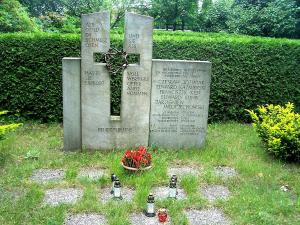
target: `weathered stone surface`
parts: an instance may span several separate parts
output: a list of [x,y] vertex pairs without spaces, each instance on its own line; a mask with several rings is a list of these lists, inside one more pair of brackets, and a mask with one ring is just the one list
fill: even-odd
[[104,225],[108,224],[107,220],[106,219],[103,215],[94,213],[81,213],[79,214],[69,214],[66,218],[64,224],[67,225]]
[[77,150],[81,149],[81,111],[80,88],[80,58],[63,58],[62,64],[63,76],[63,119],[64,141],[64,150]]
[[175,60],[162,60],[154,59],[152,67],[152,79],[151,102],[150,129],[150,145],[153,144],[167,148],[196,147],[200,147],[204,144],[207,127],[208,111],[211,75],[211,62]]
[[49,205],[56,206],[60,204],[75,204],[78,200],[82,198],[83,194],[83,192],[81,189],[69,188],[53,188],[55,189],[50,189],[45,192],[44,201],[44,205]]
[[189,210],[186,210],[185,213],[188,219],[190,225],[227,225],[231,224],[230,220],[228,219],[220,209],[214,208],[210,208],[212,209],[197,210],[193,209]]
[[224,186],[220,185],[210,185],[208,186],[202,187],[201,186],[200,191],[204,197],[208,199],[208,201],[213,202],[211,201],[220,200],[225,200],[229,198],[230,194],[230,192],[228,188]]
[[191,175],[196,176],[200,175],[200,168],[199,168],[195,166],[185,166],[179,165],[177,166],[171,167],[167,169],[167,174],[170,178],[172,175],[176,175],[180,180],[183,176],[187,175]]
[[64,179],[65,175],[65,171],[62,169],[38,169],[33,172],[33,174],[30,179],[33,181],[41,183],[49,182],[54,181],[58,181]]
[[196,147],[201,147],[205,139],[207,126],[208,108],[211,73],[211,63],[202,61],[167,60],[152,60],[152,46],[153,18],[125,12],[125,36],[123,49],[126,53],[138,55],[139,63],[131,64],[123,71],[120,115],[111,115],[111,77],[105,63],[95,62],[96,54],[106,54],[110,48],[110,16],[108,11],[102,12],[82,15],[82,27],[81,58],[63,58],[64,121],[64,149],[69,150],[74,150],[82,147],[90,149],[108,149],[133,147],[141,145],[145,146],[154,144],[165,148]]
[[[165,199],[169,197],[169,187],[163,186],[161,187],[157,187],[153,188],[152,192],[155,198],[161,200]],[[187,197],[184,190],[182,188],[178,187],[177,186],[177,192],[178,190],[177,198],[175,198],[179,200],[186,199]]]
[[111,187],[106,187],[102,189],[101,188],[100,197],[100,201],[103,203],[107,203],[109,201],[120,201],[129,202],[133,199],[135,194],[135,190],[127,187],[121,187],[121,194],[122,198],[121,200],[113,198],[113,195],[111,193]]
[[[135,214],[131,214],[130,219],[132,225],[160,225],[163,223],[160,223],[157,216],[153,217],[147,217],[142,213],[133,213]],[[162,224],[166,225],[171,224],[171,219],[169,216],[167,220],[165,223]]]
[[110,46],[109,41],[109,12],[82,15],[82,59],[81,70],[82,112],[82,141],[84,146],[91,149],[107,149],[123,147],[130,147],[140,145],[148,145],[149,131],[150,97],[152,54],[152,36],[153,18],[130,13],[126,13],[125,18],[125,39],[124,50],[128,53],[140,54],[140,60],[139,64],[133,64],[128,66],[123,75],[123,84],[121,104],[121,115],[117,117],[110,114],[110,76],[104,63],[95,63],[93,55],[98,52],[104,53],[108,51]]
[[93,180],[98,180],[100,178],[108,175],[108,171],[104,169],[90,168],[84,168],[79,171],[78,178],[87,178]]
[[216,175],[224,178],[229,178],[237,176],[237,173],[235,169],[231,167],[225,166],[218,166],[214,168],[214,171]]

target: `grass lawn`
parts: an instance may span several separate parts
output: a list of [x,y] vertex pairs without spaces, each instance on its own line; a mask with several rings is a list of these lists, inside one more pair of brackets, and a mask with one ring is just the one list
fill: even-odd
[[[62,224],[67,213],[72,212],[99,212],[105,215],[110,224],[120,225],[129,224],[129,217],[130,213],[143,210],[146,205],[146,198],[152,186],[168,185],[167,167],[177,163],[196,166],[202,169],[202,173],[198,177],[190,175],[183,178],[180,183],[187,194],[187,199],[178,201],[166,200],[156,202],[156,208],[163,207],[167,208],[174,224],[188,224],[182,210],[189,208],[195,208],[200,209],[214,206],[222,209],[233,224],[300,224],[300,165],[286,164],[274,159],[266,154],[252,126],[233,123],[209,125],[207,140],[205,145],[202,149],[176,150],[170,151],[159,149],[153,153],[153,169],[146,172],[132,175],[124,172],[120,165],[120,161],[124,151],[100,152],[67,153],[62,152],[62,130],[61,125],[55,124],[49,125],[27,124],[16,132],[0,143],[0,151],[9,154],[9,158],[0,168],[0,224]],[[92,181],[76,178],[79,169],[85,167],[104,167],[118,175],[122,184],[135,188],[136,192],[133,202],[117,204],[113,202],[102,204],[98,199],[99,189],[110,184],[110,177]],[[74,205],[61,205],[56,207],[42,206],[45,190],[54,187],[78,187],[84,190],[83,198]],[[55,183],[38,184],[29,179],[33,171],[39,168],[63,168],[66,172],[66,178],[62,181]],[[220,184],[229,188],[231,196],[228,200],[211,203],[201,196],[197,188],[208,184]],[[230,179],[223,179],[214,175],[213,168],[219,165],[226,165],[236,169],[238,176]],[[38,160],[24,158],[27,152],[38,150],[40,155]],[[291,190],[284,192],[279,188],[284,185],[288,185]],[[20,197],[12,197],[16,194]]]

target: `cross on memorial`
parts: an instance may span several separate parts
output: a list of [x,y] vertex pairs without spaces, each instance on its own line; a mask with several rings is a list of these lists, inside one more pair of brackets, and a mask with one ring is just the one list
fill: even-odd
[[[63,61],[64,149],[71,150],[80,148],[95,149],[129,148],[141,145],[155,145],[168,148],[199,147],[204,144],[207,126],[210,86],[211,74],[211,63],[206,61],[168,60],[152,59],[152,46],[153,18],[126,12],[125,17],[125,33],[123,50],[118,50],[111,47],[109,34],[110,28],[110,18],[109,11],[82,15],[82,27],[81,58],[64,58]],[[138,64],[130,64],[127,55],[139,56]]]
[[[110,16],[108,12],[102,12],[82,15],[82,32],[81,55],[81,111],[82,145],[92,149],[99,148],[106,149],[117,147],[124,147],[148,144],[149,134],[151,74],[152,58],[152,38],[153,18],[130,13],[125,13],[125,33],[123,50],[117,50],[110,45]],[[128,63],[127,56],[135,58],[139,58],[138,64],[132,64]],[[98,54],[104,54],[104,62],[95,60]],[[113,92],[110,90],[117,90],[121,87],[120,92]],[[121,104],[120,111],[118,108],[120,100]]]
[[110,97],[111,103],[111,116],[120,116],[121,101],[122,83],[122,78],[124,71],[128,66],[130,64],[139,64],[139,54],[127,54],[124,50],[120,50],[115,47],[111,47],[108,52],[104,54],[102,53],[94,53],[94,59],[96,63],[105,63],[110,76],[110,91],[112,96]]

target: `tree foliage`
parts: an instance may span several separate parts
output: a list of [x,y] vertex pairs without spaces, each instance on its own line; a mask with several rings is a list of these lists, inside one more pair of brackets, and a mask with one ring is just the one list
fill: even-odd
[[16,0],[2,0],[0,3],[0,32],[24,32],[37,31],[38,29],[36,24],[34,20],[30,18],[24,7]]
[[208,4],[209,0],[203,2],[208,2],[202,10],[198,18],[198,24],[197,29],[200,31],[217,32],[222,31],[242,34],[263,36],[276,37],[280,37],[299,38],[300,36],[299,30],[300,22],[299,15],[300,9],[296,4],[295,0],[237,0],[233,2],[230,0],[220,0],[212,4]]
[[62,13],[64,9],[63,0],[19,0],[20,3],[27,8],[28,12],[33,16],[39,16],[48,14],[50,12]]
[[227,22],[229,32],[232,32],[251,35],[256,35],[274,37],[299,37],[300,34],[297,31],[297,23],[299,23],[299,18],[297,18],[297,12],[300,12],[297,8],[294,0],[276,0],[272,1],[268,1],[260,2],[260,4],[250,4],[252,5],[239,4],[234,6]]
[[174,31],[175,30],[176,30],[178,25],[181,24],[181,29],[184,30],[186,24],[192,25],[191,21],[194,21],[194,18],[196,18],[198,6],[197,4],[197,0],[153,0],[151,1],[152,7],[150,13],[155,18],[157,22],[163,24],[166,28],[167,30],[169,25],[172,25]]

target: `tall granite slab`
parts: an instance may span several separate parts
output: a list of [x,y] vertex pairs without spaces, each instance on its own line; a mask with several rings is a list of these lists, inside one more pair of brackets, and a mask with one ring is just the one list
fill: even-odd
[[168,60],[153,60],[152,67],[152,79],[150,129],[150,145],[155,144],[159,146],[168,148],[197,147],[201,147],[204,143],[206,134],[207,126],[210,86],[211,78],[211,63],[202,61]]
[[81,140],[81,119],[80,82],[80,58],[71,58],[67,57],[62,59],[63,81],[63,115],[64,137],[64,150],[80,150],[82,145]]
[[121,112],[120,116],[112,116],[110,112],[110,75],[106,67],[105,63],[95,63],[95,53],[104,53],[108,52],[110,45],[109,33],[110,17],[108,12],[101,12],[90,14],[82,15],[81,74],[81,100],[82,134],[82,143],[84,147],[91,149],[108,149],[126,147],[130,147],[140,145],[148,145],[149,133],[150,97],[151,82],[152,50],[152,36],[153,18],[129,13],[125,13],[125,34],[124,51],[130,53],[139,54],[140,60],[138,64],[129,65],[124,71],[121,104]]

